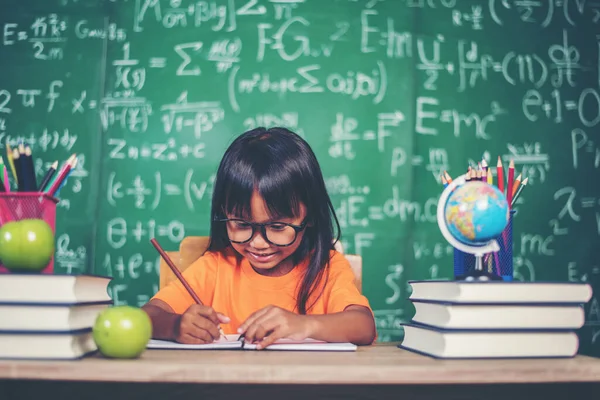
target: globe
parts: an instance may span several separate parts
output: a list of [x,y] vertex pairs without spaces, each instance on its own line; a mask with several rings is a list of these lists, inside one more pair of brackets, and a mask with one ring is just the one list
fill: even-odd
[[458,240],[468,245],[477,246],[487,242],[501,235],[509,220],[509,208],[505,195],[496,187],[481,181],[470,181],[456,188],[450,195],[445,205],[445,222],[451,234]]
[[496,238],[500,236],[509,222],[509,208],[507,200],[504,194],[494,186],[482,181],[466,181],[466,175],[455,178],[443,191],[438,201],[437,210],[437,222],[443,236],[456,250],[475,255],[475,271],[464,279],[495,280],[503,280],[498,274],[484,272],[482,259],[485,254],[498,252],[500,248]]

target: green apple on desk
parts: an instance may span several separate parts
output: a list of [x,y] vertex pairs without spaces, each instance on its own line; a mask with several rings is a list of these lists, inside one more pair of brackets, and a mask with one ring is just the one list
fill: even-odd
[[114,306],[105,309],[99,313],[97,318],[93,327],[93,338],[100,352],[105,356],[111,358],[137,358],[144,351],[152,333],[152,325],[149,316],[140,308],[128,306]]
[[51,227],[42,219],[21,219],[23,220],[13,221],[3,224],[0,228],[0,259],[2,263],[8,270],[18,272],[39,272],[47,266],[54,252],[54,234]]

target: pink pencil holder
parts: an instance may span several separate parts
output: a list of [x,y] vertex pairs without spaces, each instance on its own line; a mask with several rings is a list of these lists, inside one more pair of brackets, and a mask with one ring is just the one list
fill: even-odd
[[[50,226],[55,236],[56,207],[59,200],[47,194],[39,192],[11,192],[9,193],[0,193],[0,227],[8,222],[17,221],[25,219],[42,219]],[[54,253],[47,266],[40,273],[53,274]],[[11,273],[2,265],[0,259],[0,273]]]

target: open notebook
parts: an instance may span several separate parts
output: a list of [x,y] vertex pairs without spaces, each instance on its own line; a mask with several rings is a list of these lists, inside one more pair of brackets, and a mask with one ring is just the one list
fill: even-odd
[[[225,350],[229,349],[240,350],[256,350],[256,344],[245,343],[238,339],[239,335],[225,335],[227,339],[221,338],[213,343],[205,344],[183,344],[171,341],[157,340],[154,339],[150,340],[147,346],[148,349],[164,349],[187,350]],[[312,351],[355,351],[357,346],[350,343],[332,343],[311,339],[307,339],[299,341],[288,339],[280,339],[263,350]]]

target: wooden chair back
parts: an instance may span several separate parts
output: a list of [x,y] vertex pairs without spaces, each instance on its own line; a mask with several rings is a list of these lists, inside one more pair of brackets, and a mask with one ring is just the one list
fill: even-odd
[[[209,245],[209,236],[186,236],[181,242],[178,251],[166,251],[167,254],[178,268],[180,272],[185,271],[191,264],[205,253]],[[177,278],[165,261],[161,257],[160,261],[159,282],[159,287],[161,289]]]

